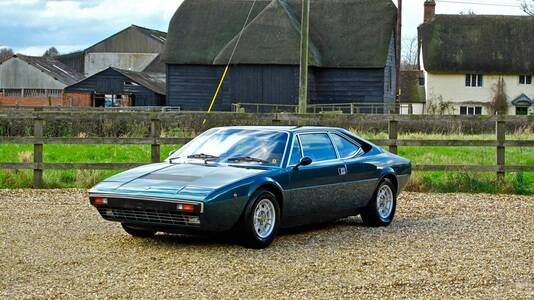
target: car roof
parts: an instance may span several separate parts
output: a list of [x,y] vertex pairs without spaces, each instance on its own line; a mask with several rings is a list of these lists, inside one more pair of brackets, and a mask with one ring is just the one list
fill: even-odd
[[230,126],[226,127],[218,127],[221,128],[231,128],[251,130],[263,130],[276,131],[293,132],[300,133],[298,132],[303,132],[321,130],[321,131],[328,130],[334,130],[338,131],[343,129],[339,128],[331,127],[315,126]]

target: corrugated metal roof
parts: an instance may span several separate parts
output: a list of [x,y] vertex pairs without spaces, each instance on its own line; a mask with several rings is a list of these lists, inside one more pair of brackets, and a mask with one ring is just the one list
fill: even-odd
[[[94,52],[120,52],[143,53],[154,53],[161,51],[154,48],[162,49],[167,39],[167,33],[160,31],[135,25],[132,25],[98,42],[84,50],[85,53]],[[129,37],[117,46],[113,43],[107,43],[116,40],[120,40],[122,35],[126,35],[133,32],[135,32],[145,36],[150,40],[155,42],[152,51],[147,51],[147,49],[141,50],[138,47],[145,48],[147,47],[143,43],[139,44],[139,41],[133,40]],[[123,50],[120,51],[110,51],[109,47],[119,47]]]
[[84,75],[78,72],[72,68],[53,58],[47,57],[39,57],[17,54],[12,57],[18,58],[24,61],[33,66],[57,80],[67,85],[71,85],[84,79]]
[[166,68],[165,64],[161,61],[161,55],[159,55],[141,72],[150,73],[160,73],[165,74],[166,72]]
[[131,26],[136,28],[145,34],[154,38],[162,43],[165,43],[167,39],[167,33],[162,31],[157,30],[144,27],[136,25],[133,25]]
[[120,69],[116,68],[111,68],[120,73],[130,79],[134,82],[147,88],[157,93],[162,95],[166,95],[166,86],[165,82],[159,80],[154,78],[148,74],[143,72],[138,72]]

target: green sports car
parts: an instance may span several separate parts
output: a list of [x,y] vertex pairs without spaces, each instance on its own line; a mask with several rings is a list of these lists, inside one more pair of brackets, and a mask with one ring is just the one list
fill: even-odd
[[392,222],[395,212],[397,195],[403,190],[411,175],[411,164],[409,160],[387,152],[344,129],[319,127],[223,127],[208,130],[172,154],[164,162],[143,166],[121,173],[103,181],[90,190],[90,201],[104,219],[121,223],[125,231],[136,237],[152,237],[157,232],[184,233],[217,232],[236,230],[248,247],[263,248],[272,243],[279,228],[324,222],[359,214],[367,226],[387,226]]

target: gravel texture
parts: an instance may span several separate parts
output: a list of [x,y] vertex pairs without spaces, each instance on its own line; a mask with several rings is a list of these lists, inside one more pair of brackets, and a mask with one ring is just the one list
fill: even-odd
[[446,297],[475,298],[534,299],[534,197],[501,195],[431,194],[407,193],[401,196],[395,222],[388,228],[364,228],[359,218],[349,218],[335,223],[282,232],[270,248],[263,250],[249,250],[238,245],[229,237],[201,237],[162,235],[146,240],[132,238],[122,231],[119,224],[104,221],[88,203],[86,192],[78,190],[13,190],[0,193],[0,298],[179,298],[186,299],[253,298],[272,299],[301,298],[441,298]]

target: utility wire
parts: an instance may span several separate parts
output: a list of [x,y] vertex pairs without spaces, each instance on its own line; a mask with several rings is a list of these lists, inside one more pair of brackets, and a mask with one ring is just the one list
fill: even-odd
[[[232,60],[235,54],[241,39],[243,33],[245,29],[248,24],[257,0],[254,0],[241,30],[239,34],[230,57],[219,82],[211,102],[207,112],[209,114],[212,110],[214,106],[216,100],[219,94],[223,84],[226,77]],[[207,122],[207,118],[203,120],[203,125]]]
[[231,62],[237,49],[241,39],[243,33],[245,29],[249,22],[252,12],[257,1],[258,0],[254,0],[248,14],[244,24],[238,36],[238,38],[234,47],[231,55],[227,64],[228,65],[230,65]]
[[507,7],[511,7],[520,8],[521,6],[517,4],[518,5],[510,4],[499,3],[479,2],[462,1],[450,0],[439,0],[439,2],[444,3],[466,4],[476,5],[487,6],[492,6]]

